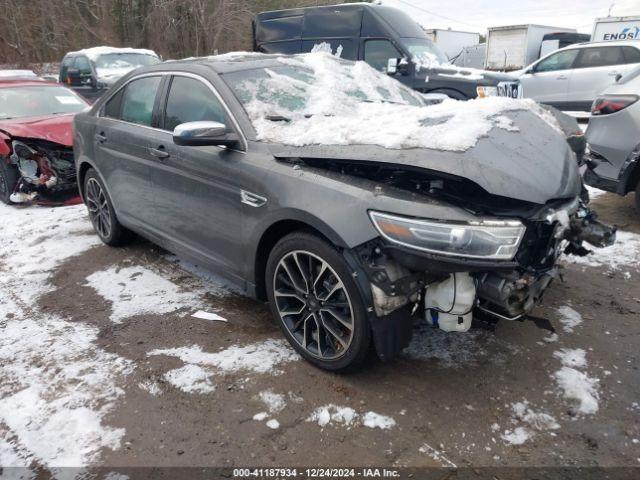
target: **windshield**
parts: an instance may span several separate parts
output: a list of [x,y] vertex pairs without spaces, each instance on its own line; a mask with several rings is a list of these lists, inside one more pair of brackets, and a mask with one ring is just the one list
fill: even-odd
[[389,103],[418,106],[425,105],[424,97],[387,76],[376,71],[364,62],[348,62],[329,55],[312,54],[291,58],[278,58],[279,66],[240,71],[224,74],[223,78],[246,109],[250,117],[277,118],[287,119],[317,115],[328,115],[333,116],[352,109],[363,103]]
[[436,44],[427,39],[417,38],[400,38],[401,42],[408,52],[414,62],[424,64],[448,64],[449,60]]
[[40,116],[57,114],[76,113],[81,111],[87,107],[86,103],[72,91],[64,87],[52,86],[23,86],[21,87],[0,88],[0,120],[15,118]]
[[135,68],[160,63],[160,59],[152,55],[132,53],[110,53],[97,56],[94,61],[97,69]]

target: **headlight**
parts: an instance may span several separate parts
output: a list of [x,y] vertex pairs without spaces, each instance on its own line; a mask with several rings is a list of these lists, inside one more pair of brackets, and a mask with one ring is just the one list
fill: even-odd
[[477,86],[479,87],[476,87],[477,94],[479,98],[484,98],[492,96],[496,96],[498,95],[498,91],[497,87]]
[[501,260],[511,260],[515,255],[525,232],[525,226],[518,220],[501,221],[492,220],[464,223],[452,223],[408,218],[371,211],[369,216],[376,228],[383,237],[391,242],[411,248],[443,255],[474,258]]

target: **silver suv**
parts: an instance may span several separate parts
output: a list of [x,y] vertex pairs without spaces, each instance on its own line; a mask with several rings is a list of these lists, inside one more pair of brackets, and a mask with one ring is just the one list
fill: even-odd
[[588,112],[595,98],[606,88],[619,78],[640,65],[640,41],[630,40],[631,41],[600,42],[577,44],[558,50],[527,66],[519,77],[523,96],[555,107],[564,111],[583,111]]

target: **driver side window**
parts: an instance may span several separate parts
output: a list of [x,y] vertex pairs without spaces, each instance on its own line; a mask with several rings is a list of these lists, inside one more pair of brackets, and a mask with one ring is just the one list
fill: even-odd
[[555,53],[538,63],[534,68],[534,72],[548,72],[571,69],[578,53],[577,49],[572,50],[568,50]]
[[210,88],[200,81],[193,78],[177,76],[174,76],[172,81],[166,104],[163,130],[173,131],[177,125],[184,123],[198,121],[215,121],[223,124],[227,124],[225,111],[222,105]]
[[388,60],[392,58],[401,58],[403,56],[389,40],[382,39],[380,40],[367,40],[365,43],[364,60],[375,69],[379,71],[385,72],[387,68]]

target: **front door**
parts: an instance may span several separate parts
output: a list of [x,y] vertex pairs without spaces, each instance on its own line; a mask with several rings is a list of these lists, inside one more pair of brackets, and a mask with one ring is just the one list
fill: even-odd
[[242,250],[239,246],[242,232],[241,186],[242,178],[240,165],[245,159],[245,154],[235,150],[213,146],[191,147],[175,145],[172,140],[172,132],[177,125],[195,121],[215,121],[231,126],[231,119],[208,81],[199,77],[175,75],[171,80],[162,117],[163,139],[157,142],[156,149],[165,153],[155,161],[152,176],[157,216],[156,221],[163,229],[164,241],[169,249],[185,252],[230,276],[240,278],[238,269],[242,259]]
[[539,102],[561,107],[567,100],[570,79],[572,74],[572,67],[578,53],[578,49],[574,49],[557,52],[547,57],[536,64],[524,73],[520,78],[523,96],[527,98],[531,98]]

